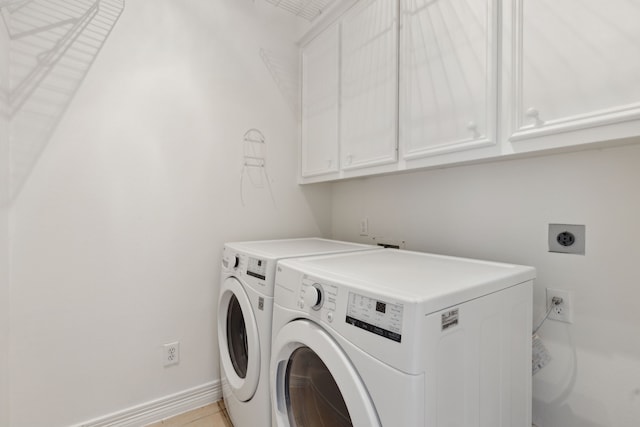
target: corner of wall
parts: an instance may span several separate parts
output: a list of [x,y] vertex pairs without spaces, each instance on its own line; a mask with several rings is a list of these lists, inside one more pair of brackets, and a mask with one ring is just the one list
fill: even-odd
[[9,298],[10,294],[9,273],[9,190],[10,186],[9,177],[9,92],[10,88],[9,75],[10,44],[5,18],[0,20],[0,166],[0,426],[9,426],[9,371],[9,345],[10,333]]

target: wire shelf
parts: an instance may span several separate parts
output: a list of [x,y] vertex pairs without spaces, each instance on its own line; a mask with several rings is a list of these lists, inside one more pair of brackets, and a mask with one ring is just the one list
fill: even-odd
[[34,169],[40,156],[44,151],[58,124],[64,115],[124,10],[126,0],[0,0],[0,17],[11,24],[6,26],[11,46],[11,87],[9,93],[9,114],[12,124],[11,154],[12,158],[11,185],[12,197],[16,197]]
[[267,0],[267,2],[305,19],[312,21],[324,12],[324,10],[336,0]]

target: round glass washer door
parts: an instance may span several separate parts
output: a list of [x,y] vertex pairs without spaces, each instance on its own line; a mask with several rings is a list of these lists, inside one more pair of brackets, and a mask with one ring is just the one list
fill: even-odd
[[377,414],[366,389],[353,365],[336,342],[316,324],[307,320],[295,320],[282,328],[278,333],[273,345],[271,368],[272,385],[271,390],[277,425],[281,427],[379,427],[380,423]]
[[221,367],[228,383],[235,396],[242,401],[249,401],[253,396],[257,388],[260,372],[260,352],[257,323],[247,295],[238,279],[230,277],[225,280],[221,286],[218,310],[218,342],[220,350]]

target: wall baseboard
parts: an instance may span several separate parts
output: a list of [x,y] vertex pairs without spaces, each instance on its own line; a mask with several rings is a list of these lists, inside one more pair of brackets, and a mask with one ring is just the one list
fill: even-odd
[[73,427],[139,427],[184,413],[215,402],[223,398],[220,380],[208,383],[171,395],[139,405],[120,411],[72,426]]

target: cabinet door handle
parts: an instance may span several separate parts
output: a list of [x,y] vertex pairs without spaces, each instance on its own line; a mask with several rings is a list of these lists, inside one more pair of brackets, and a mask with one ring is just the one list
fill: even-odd
[[540,119],[540,115],[538,110],[533,107],[529,107],[531,108],[528,108],[525,114],[526,117],[530,119],[534,120],[534,126],[537,127],[544,125],[544,121]]

